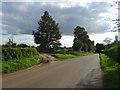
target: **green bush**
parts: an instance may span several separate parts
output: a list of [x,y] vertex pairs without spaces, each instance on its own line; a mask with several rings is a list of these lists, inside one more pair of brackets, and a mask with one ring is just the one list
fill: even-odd
[[116,43],[112,45],[111,46],[111,47],[106,50],[105,53],[107,55],[113,59],[119,62],[120,64],[120,42]]
[[7,47],[3,47],[5,48],[2,48],[2,61],[15,60],[19,60],[21,58],[28,58],[35,55],[39,55],[39,54],[35,48],[13,48],[9,47],[11,48]]

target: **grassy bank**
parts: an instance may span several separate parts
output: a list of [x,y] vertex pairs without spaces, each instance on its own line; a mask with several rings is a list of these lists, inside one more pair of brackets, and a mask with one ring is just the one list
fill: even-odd
[[0,71],[0,72],[5,73],[11,72],[26,68],[31,66],[35,64],[38,64],[42,59],[42,58],[39,54],[35,48],[27,48],[29,47],[25,48],[19,48],[5,47],[6,48],[2,48],[2,62],[0,62],[1,65],[2,63],[2,71]]
[[120,77],[119,79],[120,73],[120,64],[111,58],[104,54],[100,54],[101,62],[101,67],[103,68],[104,74],[103,79],[104,83],[104,87],[107,88],[120,88],[119,82],[120,84]]
[[42,59],[42,57],[40,56],[32,56],[34,57],[26,58],[22,58],[18,60],[14,60],[4,61],[2,63],[2,73],[6,73],[15,71],[29,67],[35,64],[38,64]]

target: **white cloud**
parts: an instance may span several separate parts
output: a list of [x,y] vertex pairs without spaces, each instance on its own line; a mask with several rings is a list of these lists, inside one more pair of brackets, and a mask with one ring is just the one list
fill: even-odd
[[74,38],[74,36],[65,35],[63,36],[62,37],[60,41],[62,44],[62,48],[63,46],[72,47]]
[[115,39],[115,35],[119,35],[118,34],[117,32],[105,32],[107,33],[97,34],[89,35],[89,37],[90,39],[95,41],[95,44],[100,43],[105,43],[102,41],[106,39],[104,38],[108,38],[106,37],[113,39],[111,41],[112,43]]

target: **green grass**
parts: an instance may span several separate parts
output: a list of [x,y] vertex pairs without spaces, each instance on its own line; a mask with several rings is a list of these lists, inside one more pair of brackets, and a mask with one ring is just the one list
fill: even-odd
[[77,56],[70,54],[52,54],[53,56],[57,58],[66,59],[75,58]]
[[85,52],[81,53],[78,55],[81,56],[93,55],[93,53]]
[[2,63],[2,73],[6,73],[15,71],[29,67],[35,64],[38,64],[42,59],[42,57],[38,55],[34,56],[33,56],[29,58],[22,58],[18,60],[14,60],[4,61]]
[[82,56],[93,55],[95,53],[89,52],[77,51],[70,51],[66,53],[69,54],[70,54],[78,56]]
[[103,79],[104,83],[104,87],[107,88],[120,88],[120,84],[119,86],[120,82],[120,77],[119,79],[120,73],[120,64],[116,62],[116,61],[104,54],[100,54],[101,62],[101,67],[103,68],[104,74]]
[[53,54],[51,55],[57,58],[66,59],[74,58],[78,56],[82,56],[93,55],[93,53],[85,52],[79,52],[75,51],[70,54]]

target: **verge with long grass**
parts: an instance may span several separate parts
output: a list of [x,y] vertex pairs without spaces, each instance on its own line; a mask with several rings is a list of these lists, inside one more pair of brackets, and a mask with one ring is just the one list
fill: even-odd
[[119,79],[120,73],[120,64],[108,56],[104,54],[100,54],[101,62],[101,66],[104,72],[103,79],[103,83],[105,88],[120,88],[120,84],[119,86],[120,82],[120,77]]
[[80,56],[81,56],[93,55],[93,53],[83,52],[82,52],[74,52],[70,54],[53,54],[51,55],[57,58],[66,59],[74,58]]

